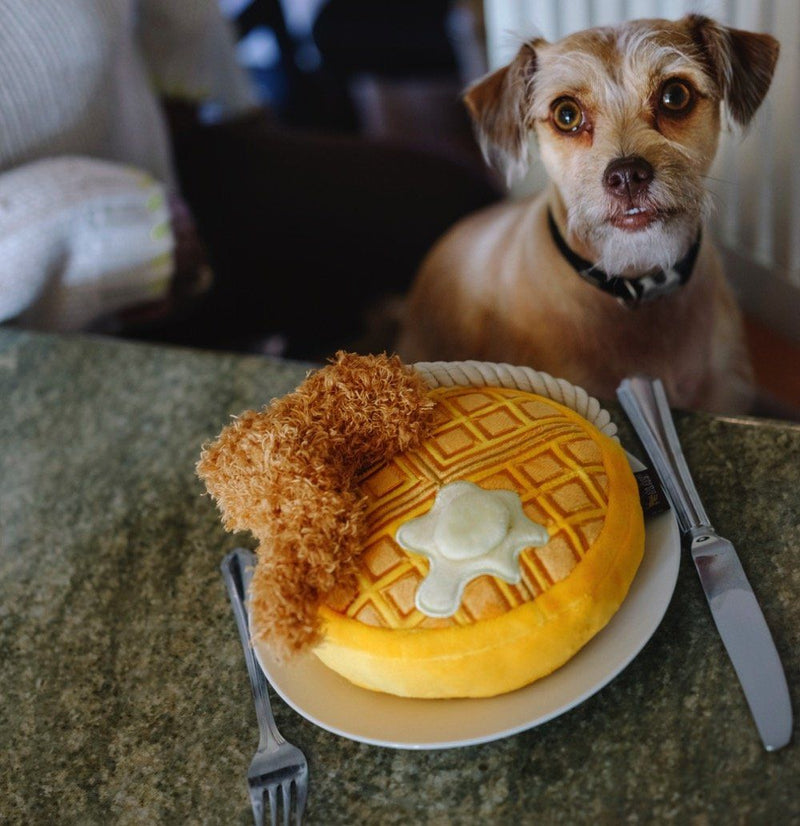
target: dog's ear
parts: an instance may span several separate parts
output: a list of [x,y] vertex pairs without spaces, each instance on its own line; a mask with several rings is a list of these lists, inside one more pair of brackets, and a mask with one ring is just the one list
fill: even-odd
[[506,176],[509,183],[526,171],[528,159],[529,108],[533,92],[533,82],[536,66],[535,42],[523,44],[514,60],[510,64],[482,78],[468,88],[462,98],[474,122],[479,143],[487,162]]
[[766,95],[772,79],[780,48],[778,41],[770,35],[754,33],[727,27],[701,15],[689,15],[686,19],[693,40],[700,46],[709,71],[718,84],[731,117],[742,128],[748,124]]

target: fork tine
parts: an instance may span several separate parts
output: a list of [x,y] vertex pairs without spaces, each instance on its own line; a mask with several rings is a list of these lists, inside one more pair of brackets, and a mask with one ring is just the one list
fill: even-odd
[[278,826],[278,787],[274,784],[269,787],[269,818],[270,826]]
[[283,815],[283,822],[284,826],[289,826],[290,821],[290,817],[292,797],[292,790],[293,780],[289,779],[281,784]]
[[250,791],[251,806],[253,813],[255,826],[264,826],[264,804],[263,789],[250,787]]
[[270,822],[271,826],[277,826],[277,785],[270,785],[268,788],[269,799],[270,803]]
[[301,782],[295,784],[297,796],[296,802],[295,817],[296,826],[301,826],[306,804],[308,788],[304,776]]

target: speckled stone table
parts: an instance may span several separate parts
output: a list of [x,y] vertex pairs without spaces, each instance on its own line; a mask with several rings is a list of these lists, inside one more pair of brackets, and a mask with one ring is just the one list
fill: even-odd
[[[193,472],[201,444],[218,433],[230,416],[291,390],[304,378],[307,366],[265,359],[170,349],[93,338],[33,335],[0,330],[0,824],[251,824],[244,777],[257,734],[244,665],[218,567],[223,553],[248,538],[227,536]],[[638,657],[606,687],[573,710],[532,730],[488,744],[430,751],[395,750],[356,743],[317,728],[276,699],[278,726],[307,753],[312,773],[307,822],[318,824],[800,824],[800,761],[796,731],[792,745],[772,755],[763,750],[688,559],[683,559],[674,597],[659,628]],[[800,427],[680,413],[677,425],[702,496],[717,527],[735,541],[781,652],[796,709],[800,679]]]

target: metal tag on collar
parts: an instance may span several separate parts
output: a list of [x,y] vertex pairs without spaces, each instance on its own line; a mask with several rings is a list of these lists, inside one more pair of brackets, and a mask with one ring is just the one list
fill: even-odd
[[618,281],[624,288],[627,292],[627,295],[623,294],[618,296],[618,301],[627,307],[637,306],[643,298],[643,293],[638,283],[625,278],[619,277]]
[[643,276],[637,280],[641,288],[639,296],[639,300],[646,302],[670,294],[679,288],[683,282],[681,275],[673,267],[666,270],[660,270],[653,274]]

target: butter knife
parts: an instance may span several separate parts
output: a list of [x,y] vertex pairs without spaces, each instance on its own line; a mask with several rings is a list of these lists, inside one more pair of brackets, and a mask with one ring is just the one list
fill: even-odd
[[742,687],[764,747],[769,751],[780,749],[791,740],[793,720],[788,688],[782,665],[769,629],[733,545],[714,531],[694,485],[676,432],[662,383],[658,380],[637,376],[623,380],[617,391],[618,398],[662,482],[676,515],[684,543],[690,551],[714,620]]

